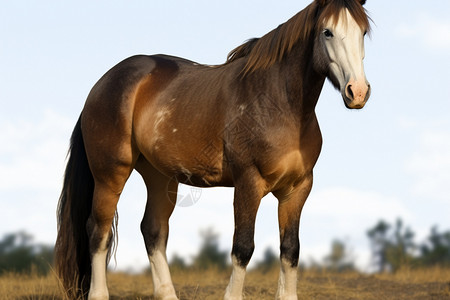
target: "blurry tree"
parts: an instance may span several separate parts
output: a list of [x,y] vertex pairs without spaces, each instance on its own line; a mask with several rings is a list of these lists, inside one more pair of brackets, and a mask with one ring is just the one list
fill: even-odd
[[352,255],[348,251],[346,246],[344,242],[339,240],[333,240],[331,247],[331,251],[329,255],[325,257],[324,261],[325,263],[325,268],[330,271],[339,272],[354,270],[355,268]]
[[427,240],[424,244],[420,246],[420,256],[419,260],[420,264],[428,266],[441,266],[450,267],[450,231],[439,233],[437,227],[433,227]]
[[379,221],[376,226],[368,231],[367,234],[371,241],[372,253],[374,261],[377,267],[378,271],[397,271],[402,266],[410,264],[414,260],[413,253],[415,248],[413,231],[408,227],[404,227],[402,220],[398,219],[393,227],[384,221]]
[[264,255],[263,260],[259,261],[257,264],[255,269],[261,272],[266,273],[271,270],[279,267],[279,259],[271,247],[267,247],[264,253]]
[[177,254],[174,254],[172,257],[170,264],[170,268],[174,270],[183,270],[187,268],[187,265],[185,261],[182,257]]
[[24,232],[18,232],[5,235],[3,239],[0,242],[0,274],[6,272],[17,272],[21,273],[28,272],[35,270],[40,274],[44,274],[48,273],[51,264],[53,260],[53,248],[49,246],[33,244],[32,241],[33,240],[32,236]]
[[228,252],[219,250],[218,238],[218,234],[214,233],[214,231],[210,228],[200,232],[200,234],[203,240],[198,254],[194,257],[192,267],[200,269],[207,269],[213,267],[220,269],[225,269],[227,265]]
[[388,233],[390,226],[389,224],[382,220],[381,220],[371,229],[369,229],[367,233],[370,240],[372,251],[373,263],[377,266],[378,271],[382,271],[387,270],[388,266],[386,255],[386,249],[389,243]]
[[415,248],[414,239],[414,232],[408,227],[404,227],[402,220],[398,219],[395,224],[392,240],[387,250],[387,260],[392,267],[393,271],[397,271],[401,266],[410,265],[413,260],[413,253]]

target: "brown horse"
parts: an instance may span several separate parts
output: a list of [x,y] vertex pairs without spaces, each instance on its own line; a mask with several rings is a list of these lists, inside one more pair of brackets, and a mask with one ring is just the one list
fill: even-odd
[[296,287],[299,250],[299,221],[302,208],[312,187],[313,169],[321,149],[322,137],[314,110],[326,77],[339,89],[348,108],[362,108],[369,97],[370,87],[365,77],[363,65],[365,33],[369,31],[369,19],[363,7],[364,0],[316,0],[282,25],[258,39],[252,39],[232,51],[225,64],[216,66],[201,65],[181,58],[163,55],[131,57],[121,62],[106,73],[92,89],[73,132],[63,188],[58,207],[58,235],[56,245],[57,271],[70,297],[89,294],[89,299],[107,299],[106,266],[115,240],[116,206],[125,184],[134,168],[141,174],[147,187],[148,197],[141,228],[152,270],[155,299],[177,299],[170,275],[165,252],[169,229],[168,222],[175,205],[178,182],[200,187],[226,186],[235,187],[234,202],[235,227],[232,251],[233,272],[224,299],[241,299],[246,268],[254,249],[254,224],[261,198],[271,192],[278,198],[281,267],[277,295],[277,299],[297,299]]

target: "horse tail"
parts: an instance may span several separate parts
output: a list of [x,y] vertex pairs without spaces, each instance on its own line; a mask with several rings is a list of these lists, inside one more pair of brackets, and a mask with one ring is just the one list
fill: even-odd
[[58,232],[55,247],[55,263],[56,271],[67,294],[70,299],[84,297],[89,289],[91,270],[91,265],[89,247],[89,240],[86,227],[88,219],[91,213],[94,188],[94,180],[88,162],[81,129],[81,116],[80,116],[71,136],[70,144],[62,191],[59,199],[57,211]]

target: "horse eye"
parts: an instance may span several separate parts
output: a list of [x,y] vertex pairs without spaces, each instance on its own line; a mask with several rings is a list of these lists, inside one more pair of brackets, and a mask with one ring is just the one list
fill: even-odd
[[326,38],[330,38],[334,37],[333,33],[328,29],[326,29],[323,31],[323,35],[324,34]]

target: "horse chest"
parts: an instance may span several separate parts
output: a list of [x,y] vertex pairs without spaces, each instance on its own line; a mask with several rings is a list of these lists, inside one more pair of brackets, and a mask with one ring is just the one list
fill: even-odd
[[300,182],[304,177],[312,171],[312,166],[310,166],[301,151],[297,150],[294,150],[289,152],[285,153],[270,161],[262,164],[259,167],[261,174],[270,190],[276,190],[288,186],[294,186]]
[[307,131],[302,133],[299,140],[290,140],[285,136],[285,143],[278,143],[272,146],[272,150],[261,155],[258,160],[258,167],[262,176],[266,181],[269,188],[273,191],[278,189],[282,189],[286,187],[293,187],[302,182],[303,179],[310,176],[321,151],[322,140],[319,128],[318,126],[310,126]]

